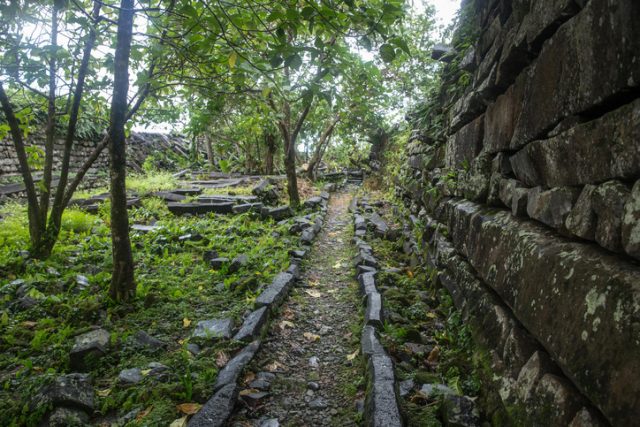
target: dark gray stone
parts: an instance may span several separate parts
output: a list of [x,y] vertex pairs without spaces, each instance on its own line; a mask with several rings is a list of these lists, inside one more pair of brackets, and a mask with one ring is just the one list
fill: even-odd
[[378,213],[374,212],[369,219],[372,224],[373,224],[374,228],[374,233],[376,236],[384,238],[389,231],[389,227],[386,223]]
[[364,217],[361,215],[358,214],[354,215],[354,229],[357,230],[366,230],[366,221]]
[[[524,328],[543,345],[573,384],[615,424],[630,423],[640,407],[640,391],[638,382],[634,380],[640,375],[640,344],[633,337],[640,319],[636,301],[640,301],[640,273],[635,265],[618,257],[613,256],[595,245],[575,242],[558,237],[556,233],[530,222],[514,218],[505,212],[496,212],[467,201],[443,201],[442,220],[448,228],[450,237],[457,251],[467,257],[475,272],[508,306],[513,308]],[[626,372],[622,377],[615,372]],[[596,372],[592,366],[601,366]]]
[[213,340],[222,338],[226,339],[231,338],[234,324],[233,319],[229,318],[222,319],[212,319],[200,321],[197,324],[191,338],[203,340]]
[[609,181],[598,186],[594,192],[592,198],[592,206],[597,218],[597,225],[595,235],[596,242],[602,246],[612,251],[622,252],[621,227],[624,214],[625,205],[630,195],[630,191],[627,186],[618,181]]
[[479,413],[473,400],[466,396],[447,395],[443,401],[442,410],[444,425],[452,427],[478,427],[481,425]]
[[239,204],[232,207],[232,212],[236,214],[239,214],[249,212],[260,212],[263,207],[263,203],[242,203],[244,204]]
[[138,331],[134,334],[133,339],[137,346],[155,350],[161,349],[166,347],[168,344],[150,335],[144,331]]
[[186,199],[185,195],[172,192],[168,191],[157,191],[150,194],[154,197],[157,197],[163,199],[164,201],[171,202],[178,202],[182,201]]
[[219,258],[214,258],[209,260],[209,265],[210,263],[211,268],[216,269],[216,270],[221,268],[225,265],[229,263],[229,258],[223,257],[217,257]]
[[268,308],[265,306],[253,311],[247,316],[239,330],[234,337],[234,340],[241,341],[250,341],[260,336],[263,327],[266,323],[268,319]]
[[314,410],[321,410],[325,409],[329,406],[328,405],[325,399],[324,399],[320,397],[309,402],[309,408],[313,409]]
[[420,389],[420,393],[421,393],[428,398],[433,399],[442,396],[453,396],[457,393],[452,389],[444,384],[433,383],[435,384],[423,384]]
[[406,379],[408,380],[401,381],[399,384],[399,396],[401,397],[405,397],[412,391],[415,386],[415,383],[413,379]]
[[528,198],[529,190],[524,188],[514,188],[513,190],[511,207],[512,215],[522,217],[527,217],[527,212]]
[[229,271],[230,273],[234,273],[238,271],[249,263],[249,259],[247,255],[242,254],[237,256],[231,261],[231,263],[229,266]]
[[527,145],[510,158],[514,172],[518,179],[531,186],[540,185],[552,187],[590,184],[617,178],[623,179],[634,178],[640,175],[640,153],[637,149],[637,142],[640,137],[640,100],[636,100],[595,120],[580,124],[552,138],[533,142]]
[[635,182],[630,195],[625,205],[624,215],[621,228],[622,237],[622,244],[626,253],[640,260],[640,180]]
[[381,329],[383,326],[382,298],[380,294],[376,292],[372,292],[366,295],[366,300],[365,323],[374,327]]
[[527,212],[530,217],[559,230],[564,230],[565,219],[569,214],[579,194],[579,189],[568,187],[563,187],[546,190],[542,190],[539,186],[529,190],[528,197]]
[[597,223],[597,218],[593,206],[593,194],[596,189],[595,185],[586,185],[582,190],[575,204],[566,219],[565,224],[568,231],[574,235],[584,239],[595,240],[595,234]]
[[377,270],[373,267],[372,267],[362,264],[356,266],[356,272],[358,276],[362,275],[362,274],[370,272],[376,274],[377,274]]
[[285,205],[286,206],[273,207],[275,208],[263,207],[261,210],[261,214],[263,218],[271,218],[276,221],[284,219],[289,218],[293,215],[293,212],[289,206]]
[[221,427],[225,425],[226,421],[232,413],[238,397],[238,388],[235,382],[224,385],[218,390],[211,399],[208,400],[198,413],[195,414],[188,424],[189,427]]
[[186,214],[197,215],[209,213],[214,213],[225,214],[232,213],[235,203],[231,202],[215,203],[179,203],[169,202],[167,205],[169,211],[176,215],[182,215]]
[[449,139],[446,145],[446,150],[445,159],[447,167],[461,168],[465,166],[468,167],[472,161],[480,152],[482,148],[484,132],[484,115],[481,115],[470,123],[464,126],[453,135]]
[[225,365],[219,372],[213,388],[215,393],[216,392],[225,386],[231,384],[235,385],[240,374],[253,357],[259,348],[260,344],[260,340],[256,340],[246,346]]
[[308,228],[304,229],[300,238],[301,243],[304,244],[311,244],[315,238],[316,234],[315,230],[312,228]]
[[318,196],[317,196],[307,199],[304,203],[304,207],[309,208],[315,208],[321,205],[324,199]]
[[273,306],[272,309],[279,305],[284,299],[288,293],[291,286],[295,280],[294,275],[284,272],[286,273],[280,273],[275,277],[270,285],[265,289],[262,292],[255,300],[255,307],[258,308],[265,306]]
[[89,379],[89,376],[85,374],[72,373],[72,374],[63,375],[56,378],[53,383],[45,387],[38,393],[34,399],[33,404],[38,407],[49,404],[57,406],[75,407],[90,412],[94,411],[94,391]]
[[369,384],[365,401],[364,422],[364,426],[379,427],[400,427],[404,425],[397,402],[394,370],[392,361],[388,356],[379,354],[370,357],[367,369],[367,376]]
[[45,421],[41,424],[50,427],[77,427],[89,425],[89,416],[84,411],[72,408],[62,407],[56,407],[45,419]]
[[268,381],[264,379],[256,379],[250,382],[248,387],[255,389],[261,390],[263,391],[267,391],[269,390],[271,386],[271,382]]
[[358,276],[358,281],[360,285],[360,290],[361,294],[366,295],[373,293],[377,293],[377,289],[375,285],[375,273],[371,272],[367,272],[362,274]]
[[191,354],[196,355],[200,353],[201,351],[201,350],[200,346],[194,343],[188,343],[187,345],[187,349]]
[[360,265],[368,266],[369,267],[376,268],[376,270],[379,266],[379,265],[377,261],[373,256],[368,253],[361,251],[358,256],[354,259],[354,264],[356,267]]
[[141,369],[137,368],[131,368],[129,369],[124,369],[119,373],[118,378],[119,383],[126,386],[130,385],[134,385],[139,383],[143,381],[143,377]]
[[285,272],[290,274],[295,278],[293,279],[297,279],[301,276],[300,265],[299,267],[300,262],[294,262],[294,260],[298,260],[294,258],[289,266]]
[[306,250],[290,250],[288,254],[294,257],[299,258],[301,259],[304,258],[307,252]]
[[81,371],[90,367],[100,358],[106,354],[109,348],[110,338],[110,333],[104,329],[99,328],[80,335],[75,338],[74,344],[70,353],[70,365],[72,369]]

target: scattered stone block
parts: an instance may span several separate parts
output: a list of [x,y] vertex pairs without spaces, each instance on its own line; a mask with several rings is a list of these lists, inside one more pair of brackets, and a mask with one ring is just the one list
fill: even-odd
[[284,219],[289,218],[294,215],[291,209],[288,205],[283,206],[275,207],[274,208],[264,207],[261,208],[261,216],[264,218],[271,218],[276,221]]
[[366,295],[366,300],[365,323],[374,327],[381,329],[383,326],[382,298],[380,294],[376,292],[372,292]]
[[72,369],[82,371],[89,368],[95,364],[97,360],[106,354],[108,350],[110,341],[110,333],[104,329],[99,328],[80,335],[75,338],[74,344],[70,353],[70,365]]
[[89,416],[84,411],[73,408],[63,407],[56,407],[45,419],[44,423],[42,424],[48,427],[58,427],[81,426],[89,425]]
[[444,400],[442,407],[442,417],[446,426],[459,427],[478,427],[481,425],[479,412],[473,400],[466,396],[447,395]]
[[257,340],[249,344],[230,360],[219,372],[213,388],[215,393],[225,386],[231,384],[235,385],[240,374],[245,367],[252,359],[259,348],[261,342]]
[[200,321],[197,324],[192,336],[194,339],[208,340],[224,338],[225,339],[231,338],[233,327],[233,319],[229,318],[225,318],[223,319],[212,319]]
[[235,203],[231,202],[215,203],[177,203],[171,202],[167,204],[169,211],[176,215],[182,215],[186,214],[199,215],[209,213],[227,214],[232,213]]
[[376,354],[386,354],[385,351],[378,338],[377,331],[374,327],[366,324],[363,328],[361,338],[361,351],[364,356],[368,358],[369,357]]
[[143,377],[142,372],[139,368],[131,368],[129,369],[125,369],[120,372],[118,376],[118,380],[120,384],[125,386],[134,385],[139,383],[143,381]]
[[579,189],[568,187],[561,187],[548,190],[542,190],[540,186],[529,190],[528,197],[527,212],[530,217],[558,230],[564,230],[565,219],[569,214],[579,194]]
[[223,257],[217,257],[219,258],[214,258],[209,260],[209,261],[211,268],[216,269],[216,270],[221,269],[225,264],[226,266],[229,262],[229,258]]
[[245,203],[243,204],[239,204],[232,207],[232,212],[236,214],[238,214],[245,213],[250,211],[255,212],[259,212],[263,208],[263,204],[261,203]]
[[153,350],[157,350],[165,348],[168,344],[150,335],[144,331],[138,331],[134,334],[133,339],[134,343],[139,347],[147,348]]
[[640,260],[640,180],[635,182],[630,195],[625,205],[624,215],[621,227],[621,234],[622,244],[626,253]]
[[324,199],[318,196],[314,196],[306,200],[303,204],[305,208],[311,208],[311,209],[319,207],[323,202]]
[[268,318],[268,308],[265,306],[253,311],[247,316],[239,330],[233,338],[234,340],[241,341],[251,341],[259,336],[263,327],[266,323]]
[[291,286],[295,280],[293,275],[285,272],[286,273],[280,273],[275,277],[270,285],[256,298],[255,303],[256,309],[265,306],[278,306],[282,300],[286,297]]
[[358,281],[360,285],[360,293],[366,296],[372,293],[377,293],[377,289],[375,285],[375,273],[371,272],[367,272],[358,276]]
[[51,404],[54,406],[62,406],[75,407],[91,413],[94,409],[94,391],[87,374],[72,373],[72,374],[63,375],[56,378],[53,383],[43,388],[34,398],[33,405],[40,407],[44,405]]
[[195,414],[188,423],[188,427],[221,427],[225,425],[227,420],[232,413],[238,397],[238,387],[234,382],[225,385],[218,390],[211,399],[208,400],[198,413]]
[[242,254],[237,256],[231,261],[231,263],[229,267],[229,271],[230,273],[234,273],[238,271],[249,263],[249,259],[247,255]]

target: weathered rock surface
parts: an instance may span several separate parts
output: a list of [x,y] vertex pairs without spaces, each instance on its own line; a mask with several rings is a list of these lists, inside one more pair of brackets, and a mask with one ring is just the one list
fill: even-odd
[[[457,250],[467,257],[479,276],[510,306],[524,326],[539,340],[578,388],[600,408],[610,420],[629,421],[639,406],[638,384],[630,379],[640,375],[640,360],[636,356],[640,350],[640,344],[634,336],[635,324],[640,321],[637,305],[640,298],[640,273],[637,268],[592,246],[566,241],[536,225],[516,219],[504,212],[492,213],[471,202],[449,201],[446,205],[445,219],[450,228],[450,235]],[[600,366],[597,372],[593,370],[593,366]],[[578,338],[574,332],[581,331]]]
[[249,341],[255,339],[260,335],[262,327],[265,325],[268,319],[268,308],[265,306],[253,311],[247,316],[239,330],[233,338],[238,341]]
[[403,421],[398,407],[397,399],[394,369],[392,360],[386,354],[374,354],[369,359],[367,371],[369,386],[371,391],[367,394],[365,404],[365,425],[375,427],[386,427],[403,426]]
[[226,421],[232,413],[238,397],[238,386],[234,383],[229,383],[222,387],[216,392],[212,398],[208,400],[198,413],[195,414],[188,424],[189,427],[216,427],[225,425]]
[[[256,309],[265,306],[278,306],[282,300],[286,297],[291,286],[295,280],[294,276],[289,273],[279,273],[273,280],[271,284],[256,298],[255,303]],[[273,310],[276,307],[272,307]]]
[[56,406],[61,406],[77,408],[90,412],[94,411],[94,392],[88,374],[83,374],[73,373],[57,377],[52,384],[48,385],[39,393],[35,397],[33,403],[38,406],[49,404]]
[[73,369],[81,371],[91,367],[97,360],[106,354],[109,348],[110,338],[110,333],[104,329],[99,328],[76,337],[75,341],[70,353],[70,364]]
[[197,324],[192,336],[194,339],[207,340],[213,340],[222,338],[226,339],[231,338],[234,323],[232,318],[225,318],[223,319],[212,319],[200,321]]
[[240,374],[245,367],[251,360],[259,348],[261,342],[257,340],[249,344],[230,360],[219,372],[213,388],[215,392],[216,392],[225,386],[231,384],[235,385]]
[[640,180],[635,182],[629,198],[625,205],[624,215],[621,228],[622,236],[622,243],[626,252],[630,255],[640,260]]

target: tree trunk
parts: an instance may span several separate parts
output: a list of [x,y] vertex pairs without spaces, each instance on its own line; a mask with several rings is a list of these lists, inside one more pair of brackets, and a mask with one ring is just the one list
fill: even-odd
[[315,170],[317,166],[321,161],[327,145],[328,145],[332,134],[336,126],[340,119],[340,115],[336,115],[334,119],[329,123],[322,133],[319,139],[312,157],[308,164],[307,177],[311,180],[315,180]]
[[266,132],[265,135],[266,152],[265,157],[265,173],[268,175],[273,175],[274,171],[274,159],[276,148],[276,136],[270,132]]
[[11,132],[12,138],[17,155],[21,173],[27,194],[28,217],[29,225],[30,241],[32,246],[35,246],[40,239],[40,235],[44,225],[40,223],[38,196],[28,162],[21,129],[19,121],[16,116],[1,81],[0,82],[0,103]]
[[127,116],[129,77],[129,59],[131,46],[134,9],[134,0],[121,0],[118,22],[117,38],[114,63],[115,67],[112,102],[110,114],[109,148],[110,162],[111,222],[113,269],[110,291],[110,296],[116,301],[120,302],[132,299],[135,295],[136,287],[134,279],[134,267],[129,232],[129,226],[126,202],[126,154],[125,125]]
[[[78,80],[73,95],[73,99],[69,118],[69,122],[65,139],[63,156],[60,168],[60,176],[55,195],[42,245],[42,255],[48,257],[51,253],[60,232],[61,221],[62,215],[66,207],[65,198],[65,191],[67,186],[69,171],[71,153],[78,120],[81,101],[83,95],[85,79],[88,71],[91,55],[97,35],[95,26],[92,26],[83,50],[83,54],[78,73]],[[92,15],[95,24],[97,22],[101,7],[101,3],[95,0]]]
[[211,139],[210,137],[207,133],[205,136],[205,142],[207,154],[208,163],[210,167],[211,170],[213,170],[215,166],[214,160],[213,149]]

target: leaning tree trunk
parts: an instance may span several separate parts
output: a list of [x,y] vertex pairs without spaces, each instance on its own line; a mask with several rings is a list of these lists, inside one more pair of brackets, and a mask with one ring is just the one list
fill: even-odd
[[268,175],[273,175],[274,171],[274,159],[276,148],[276,136],[270,132],[266,132],[265,135],[266,152],[265,155],[265,173]]
[[329,144],[331,136],[336,126],[340,119],[340,115],[336,115],[334,119],[329,123],[322,133],[315,148],[314,153],[308,164],[307,175],[308,179],[313,180],[315,179],[315,170],[321,161],[326,148]]
[[211,170],[213,170],[215,166],[212,142],[210,136],[207,134],[205,134],[205,147],[206,147],[208,163]]
[[125,126],[127,114],[128,98],[129,60],[132,36],[134,9],[134,0],[121,0],[118,22],[117,39],[115,54],[114,86],[110,116],[110,143],[109,147],[110,163],[111,222],[113,269],[110,291],[110,297],[119,302],[129,300],[135,296],[136,287],[134,279],[134,267],[129,232],[126,193],[126,153]]

